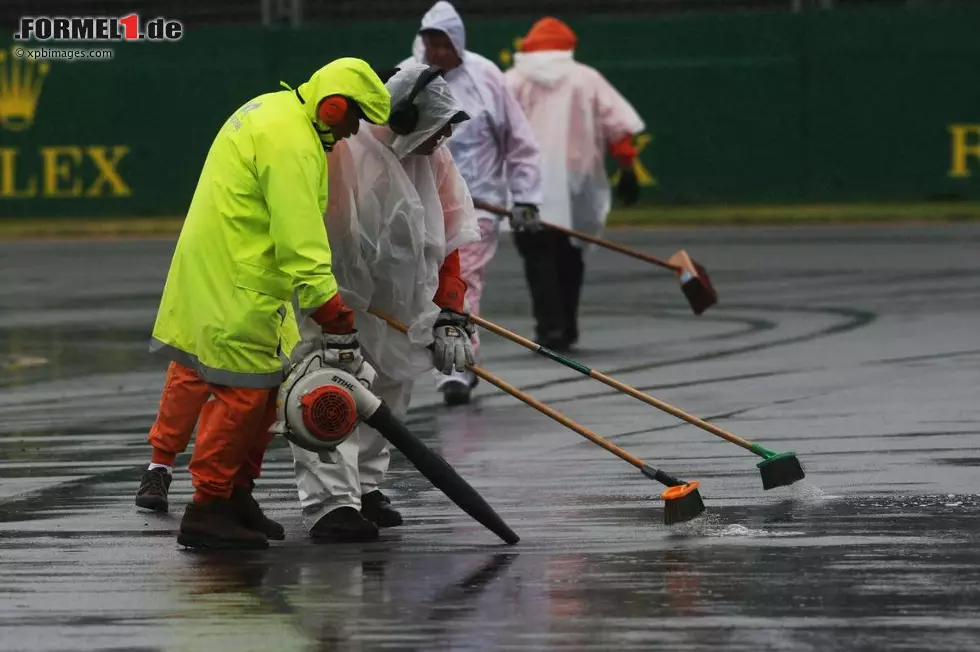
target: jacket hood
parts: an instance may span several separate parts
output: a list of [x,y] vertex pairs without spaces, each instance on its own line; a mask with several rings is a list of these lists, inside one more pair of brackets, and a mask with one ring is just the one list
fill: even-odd
[[535,52],[517,52],[514,56],[514,69],[535,83],[546,85],[553,85],[568,75],[575,67],[574,55],[572,51],[560,51],[551,50]]
[[417,34],[412,45],[412,59],[417,63],[425,63],[425,49],[424,42],[420,34]]
[[389,92],[380,78],[367,62],[360,59],[347,57],[335,60],[322,67],[296,89],[303,104],[303,110],[321,133],[321,141],[326,134],[328,143],[333,141],[329,133],[329,127],[321,122],[316,113],[318,105],[323,98],[332,95],[341,95],[357,103],[366,119],[374,124],[385,124],[389,118],[391,101]]
[[[457,122],[468,119],[461,106],[451,93],[448,83],[440,75],[432,79],[416,95],[413,102],[418,109],[419,119],[415,131],[405,135],[398,135],[387,128],[389,146],[399,159],[404,158],[425,141],[438,132],[449,122]],[[418,64],[408,64],[391,77],[386,84],[391,96],[392,106],[407,99],[422,74],[429,70],[429,66]]]
[[553,17],[545,17],[536,22],[522,41],[519,49],[523,52],[550,51],[559,50],[574,50],[577,45],[577,37],[573,30],[565,22]]
[[466,46],[465,28],[461,17],[453,5],[445,0],[439,0],[424,15],[421,22],[420,32],[426,30],[436,30],[446,33],[450,39],[460,59],[464,59]]

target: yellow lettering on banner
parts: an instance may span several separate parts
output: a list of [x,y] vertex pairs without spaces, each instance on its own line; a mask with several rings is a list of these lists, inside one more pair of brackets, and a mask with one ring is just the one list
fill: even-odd
[[18,151],[16,148],[0,148],[0,166],[2,166],[2,170],[0,170],[0,197],[7,198],[28,198],[37,196],[37,181],[36,177],[30,177],[27,186],[24,190],[19,191],[16,186],[16,162]]
[[110,185],[110,196],[129,196],[133,193],[126,184],[116,168],[122,157],[130,151],[129,147],[121,145],[113,146],[111,158],[107,153],[107,147],[87,147],[87,153],[89,158],[97,167],[99,175],[86,192],[86,197],[94,197],[101,196],[102,186]]
[[[974,157],[980,165],[980,124],[952,124],[947,127],[951,135],[951,164],[949,176],[953,178],[964,178],[972,175],[968,165],[968,157]],[[971,134],[975,137],[972,143],[967,140]]]
[[[43,162],[43,183],[42,196],[53,198],[65,198],[82,196],[83,186],[81,177],[73,174],[73,166],[79,166],[83,159],[83,152],[80,147],[70,146],[56,146],[54,147],[42,147],[40,151]],[[68,187],[64,187],[61,182],[67,182]]]

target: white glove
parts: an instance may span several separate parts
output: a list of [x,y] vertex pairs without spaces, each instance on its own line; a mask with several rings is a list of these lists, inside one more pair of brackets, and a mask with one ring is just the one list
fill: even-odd
[[376,370],[367,362],[363,358],[356,330],[349,333],[341,334],[334,334],[322,332],[315,337],[302,340],[294,349],[290,357],[291,364],[295,365],[312,353],[316,352],[320,354],[323,365],[345,371],[353,375],[370,390],[377,376]]
[[432,348],[432,354],[433,366],[444,374],[449,374],[454,370],[461,372],[466,369],[466,364],[475,364],[475,354],[470,339],[472,332],[472,327],[466,315],[443,309],[433,327],[434,342]]
[[516,204],[511,212],[510,224],[512,229],[516,232],[522,232],[535,233],[542,230],[543,226],[540,220],[539,211],[536,206],[529,204]]
[[368,389],[372,389],[374,383],[377,377],[377,372],[370,363],[362,359],[362,362],[358,370],[353,374],[358,381]]

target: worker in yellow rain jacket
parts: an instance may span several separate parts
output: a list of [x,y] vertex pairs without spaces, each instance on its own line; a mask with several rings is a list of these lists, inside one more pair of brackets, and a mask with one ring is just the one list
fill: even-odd
[[[322,344],[335,365],[357,375],[372,372],[360,354],[352,312],[343,303],[332,269],[331,252],[323,220],[328,186],[326,154],[334,143],[357,132],[360,119],[383,125],[390,115],[390,95],[373,69],[361,59],[341,58],[323,67],[297,88],[262,94],[241,106],[223,124],[210,149],[176,247],[153,331],[150,350],[171,360],[155,428],[173,428],[181,419],[195,421],[205,401],[213,396],[215,403],[210,417],[201,423],[189,468],[195,492],[181,520],[178,543],[193,548],[262,548],[285,535],[281,526],[265,516],[251,493],[270,439],[269,426],[274,422],[277,391],[288,370],[289,360],[282,352],[298,329],[286,320],[312,317],[322,328]],[[158,459],[154,449],[154,463],[172,467],[173,460]]]

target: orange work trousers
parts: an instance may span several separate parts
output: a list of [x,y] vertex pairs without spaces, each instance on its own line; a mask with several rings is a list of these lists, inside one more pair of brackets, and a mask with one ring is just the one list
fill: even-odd
[[212,498],[229,498],[234,485],[249,487],[260,475],[264,454],[274,436],[269,430],[276,418],[276,399],[279,388],[238,388],[212,384],[205,381],[191,368],[171,362],[168,369],[157,418],[147,439],[154,449],[175,455],[187,449],[195,423],[199,422],[197,440],[189,467],[195,489],[194,500],[200,502]]

